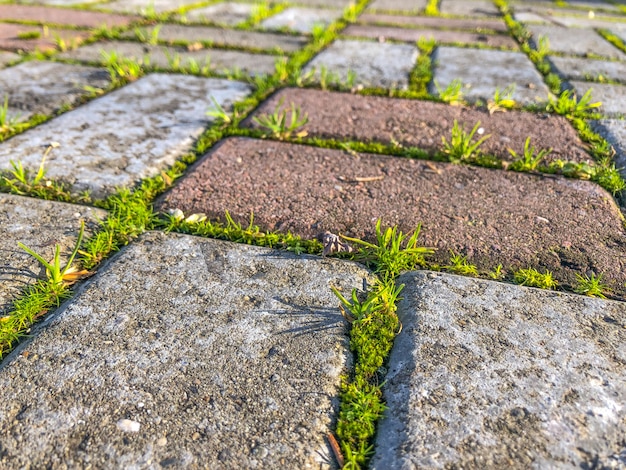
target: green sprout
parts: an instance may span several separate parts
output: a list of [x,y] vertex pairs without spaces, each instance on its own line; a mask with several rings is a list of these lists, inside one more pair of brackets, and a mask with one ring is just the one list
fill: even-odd
[[591,103],[591,95],[592,89],[590,89],[579,99],[577,99],[576,94],[571,90],[564,90],[558,98],[549,97],[549,103],[547,106],[547,111],[554,112],[570,119],[577,118],[587,118],[594,109],[598,108],[603,104],[600,102]]
[[536,153],[535,148],[530,146],[530,137],[527,137],[524,146],[524,151],[522,156],[518,156],[516,152],[509,148],[509,153],[513,156],[514,160],[508,168],[514,171],[532,171],[536,169],[541,161],[551,152],[551,149],[543,149]]
[[455,79],[444,89],[442,89],[436,79],[434,82],[435,86],[440,99],[445,102],[451,105],[459,105],[463,104],[463,90],[462,92],[463,84],[460,79]]
[[533,268],[529,268],[525,269],[521,269],[514,273],[514,281],[518,284],[525,286],[536,287],[546,289],[554,289],[558,286],[558,282],[553,277],[552,273],[547,269],[545,273],[541,273],[537,270]]
[[462,275],[471,276],[478,276],[478,271],[476,266],[472,264],[468,261],[466,256],[462,256],[461,254],[457,254],[451,251],[450,261],[451,265],[444,266],[445,269],[451,272]]
[[[281,99],[272,114],[264,114],[253,119],[258,125],[270,131],[270,135],[274,138],[281,140],[289,139],[293,133],[298,139],[307,135],[307,131],[301,131],[294,134],[295,131],[308,123],[308,115],[305,113],[302,117],[300,107],[295,105],[292,101],[289,110],[283,109],[283,100]],[[286,120],[289,113],[291,114],[290,121]]]
[[607,297],[603,294],[610,292],[608,286],[602,282],[602,276],[601,274],[597,276],[592,272],[591,276],[576,274],[578,285],[574,288],[574,292],[585,295],[604,299]]
[[442,140],[444,148],[444,153],[448,155],[450,162],[457,163],[470,159],[472,157],[477,155],[478,149],[491,135],[482,136],[479,140],[472,142],[472,141],[480,126],[480,121],[477,122],[469,134],[464,131],[455,119],[451,133],[451,139],[449,143],[444,136]]

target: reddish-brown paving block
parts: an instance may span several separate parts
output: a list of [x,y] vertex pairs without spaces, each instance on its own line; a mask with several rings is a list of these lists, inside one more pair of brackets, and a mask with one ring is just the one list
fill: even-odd
[[[491,115],[485,110],[451,106],[436,102],[367,96],[307,89],[288,88],[280,91],[265,102],[254,112],[253,116],[273,112],[282,99],[285,109],[293,103],[308,115],[308,123],[303,128],[311,136],[344,140],[353,140],[388,143],[397,142],[405,146],[411,146],[434,152],[442,149],[442,135],[449,139],[455,119],[469,131],[479,121],[486,135],[492,135],[480,148],[483,152],[495,155],[505,160],[513,160],[508,148],[513,149],[518,155],[522,154],[526,138],[531,136],[531,144],[538,149],[552,148],[551,154],[546,158],[546,162],[558,159],[581,162],[590,160],[583,143],[566,119],[559,116],[526,112],[498,112]],[[260,127],[250,117],[242,125],[250,127]]]
[[618,296],[626,295],[626,238],[619,210],[609,194],[592,182],[512,172],[378,155],[361,154],[357,157],[341,151],[294,144],[245,138],[230,138],[217,145],[184,179],[158,203],[161,210],[177,208],[187,213],[204,213],[213,219],[222,219],[226,210],[237,221],[246,225],[252,212],[255,222],[265,229],[293,232],[307,238],[315,237],[326,230],[372,240],[376,220],[380,218],[385,225],[397,225],[406,233],[422,223],[421,243],[438,248],[433,260],[445,263],[451,250],[465,254],[481,268],[488,269],[502,263],[508,272],[514,267],[534,266],[552,270],[558,280],[566,284],[575,282],[575,273],[602,273]]
[[421,27],[428,27],[444,29],[448,29],[469,30],[479,32],[487,30],[506,33],[508,30],[505,23],[501,20],[493,19],[481,19],[463,18],[465,19],[452,18],[409,16],[402,16],[378,14],[363,14],[358,19],[359,23],[379,24],[388,25],[401,25]]
[[27,21],[50,24],[69,25],[79,27],[92,28],[99,27],[104,25],[108,27],[119,26],[125,26],[137,19],[137,17],[81,10],[76,10],[64,8],[53,8],[41,6],[13,5],[5,4],[0,6],[0,20]]
[[[0,23],[0,49],[14,51],[32,51],[36,50],[45,51],[55,49],[60,39],[68,45],[74,46],[79,44],[91,34],[85,31],[62,29],[54,29],[37,26],[6,23]],[[39,33],[38,37],[28,39],[28,33]],[[19,37],[24,34],[23,38]]]
[[517,49],[518,45],[511,37],[503,35],[485,34],[459,31],[432,29],[415,29],[378,26],[350,25],[341,33],[347,36],[389,39],[408,42],[415,42],[422,38],[433,39],[440,43],[447,43],[476,44],[494,47],[504,47],[510,49]]

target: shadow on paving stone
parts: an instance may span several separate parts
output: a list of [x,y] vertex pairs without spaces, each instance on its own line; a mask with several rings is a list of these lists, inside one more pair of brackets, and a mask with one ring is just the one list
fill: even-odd
[[626,298],[626,235],[621,214],[612,197],[595,183],[552,176],[545,176],[387,156],[366,154],[352,155],[342,151],[271,141],[229,137],[199,161],[183,179],[157,202],[159,210],[180,209],[186,213],[205,213],[212,219],[223,219],[227,210],[238,223],[247,225],[252,212],[256,223],[264,229],[293,233],[312,239],[327,230],[373,241],[376,219],[389,226],[397,225],[406,233],[423,223],[420,243],[439,249],[432,260],[447,265],[450,249],[465,254],[482,269],[492,269],[501,263],[507,272],[530,266],[550,269],[564,286],[576,284],[576,274],[602,273],[617,297]]
[[352,366],[346,324],[330,285],[346,293],[374,280],[372,273],[358,264],[182,235],[150,232],[114,256],[67,303],[35,329],[32,339],[21,344],[0,367],[0,443],[0,468],[56,468],[64,465],[70,468],[268,468],[336,468],[326,438],[337,415],[340,377]]
[[377,470],[395,468],[457,468],[516,469],[543,468],[620,469],[626,467],[626,408],[626,304],[439,273],[413,272],[404,274],[397,281],[406,285],[397,311],[404,328],[396,339],[391,353],[384,390],[387,409],[378,429],[376,450],[370,467]]
[[479,149],[484,152],[509,161],[513,159],[508,149],[513,149],[518,155],[522,155],[526,138],[531,136],[531,144],[538,149],[552,149],[551,154],[546,158],[546,162],[560,159],[579,162],[592,160],[585,150],[585,145],[565,118],[554,115],[512,111],[490,115],[487,110],[451,106],[435,102],[378,97],[304,89],[289,88],[282,90],[263,103],[251,116],[243,122],[243,127],[260,128],[252,119],[264,113],[271,114],[282,100],[284,109],[288,109],[292,103],[301,108],[302,114],[308,114],[308,124],[302,128],[312,137],[332,138],[342,140],[374,141],[388,144],[396,142],[406,147],[415,147],[432,152],[442,150],[442,136],[449,140],[454,119],[463,124],[467,132],[479,121],[485,135],[492,135]]

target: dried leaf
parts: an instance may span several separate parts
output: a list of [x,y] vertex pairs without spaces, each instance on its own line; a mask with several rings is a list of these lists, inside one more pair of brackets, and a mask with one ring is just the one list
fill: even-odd
[[335,253],[340,253],[342,252],[351,253],[355,251],[348,243],[343,240],[339,236],[328,231],[326,231],[322,236],[322,242],[324,247],[323,251],[322,256],[326,256]]

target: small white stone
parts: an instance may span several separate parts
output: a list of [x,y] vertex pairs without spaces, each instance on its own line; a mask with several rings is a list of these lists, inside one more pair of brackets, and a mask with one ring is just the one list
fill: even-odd
[[124,432],[132,432],[134,433],[139,432],[141,426],[139,422],[127,419],[121,419],[115,424],[119,428],[118,429]]
[[167,438],[164,436],[163,436],[156,441],[156,445],[160,447],[164,447],[167,443]]

